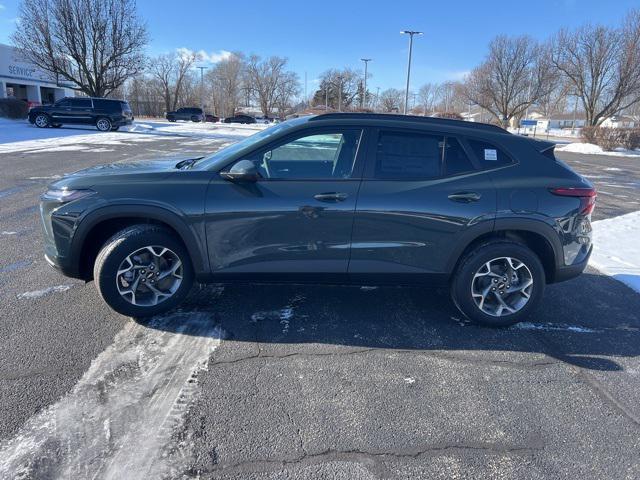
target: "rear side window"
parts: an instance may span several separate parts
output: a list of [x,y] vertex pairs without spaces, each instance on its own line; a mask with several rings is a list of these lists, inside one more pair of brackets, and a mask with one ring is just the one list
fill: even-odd
[[415,179],[436,178],[441,176],[442,168],[444,137],[429,134],[381,131],[379,135],[377,148],[375,172],[375,177],[381,179]]
[[475,168],[466,154],[459,141],[455,138],[447,137],[445,147],[445,175],[450,176],[472,171],[476,169]]
[[116,112],[120,110],[120,102],[106,100],[96,99],[94,101],[94,108],[110,112]]
[[476,156],[480,164],[483,169],[489,169],[510,164],[513,163],[510,157],[502,150],[496,146],[490,143],[477,140],[468,139],[468,143]]
[[71,103],[73,107],[82,108],[91,108],[92,104],[91,99],[86,99],[76,98],[71,100]]

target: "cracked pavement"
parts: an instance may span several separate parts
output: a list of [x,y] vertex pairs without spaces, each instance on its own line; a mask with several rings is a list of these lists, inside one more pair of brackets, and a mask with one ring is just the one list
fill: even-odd
[[[180,313],[207,312],[222,330],[224,339],[210,357],[207,370],[199,373],[197,392],[175,437],[184,466],[173,478],[234,479],[368,479],[459,478],[640,479],[640,295],[591,269],[577,280],[547,287],[544,304],[528,324],[500,331],[473,326],[462,320],[444,291],[418,288],[248,285],[196,287]],[[110,153],[54,152],[0,154],[0,196],[2,231],[0,255],[0,441],[12,437],[24,422],[71,391],[91,363],[132,320],[113,313],[100,300],[93,285],[66,279],[49,268],[43,260],[36,202],[49,177],[99,163],[153,156],[152,150],[180,155],[187,149],[197,153],[214,147],[183,139],[158,138],[146,143],[115,145]],[[610,184],[640,185],[640,165],[635,159],[571,154],[560,156],[608,193],[600,194],[595,219],[617,215],[640,208],[640,188],[627,188],[620,198]],[[146,328],[159,328],[157,324],[141,324]]]

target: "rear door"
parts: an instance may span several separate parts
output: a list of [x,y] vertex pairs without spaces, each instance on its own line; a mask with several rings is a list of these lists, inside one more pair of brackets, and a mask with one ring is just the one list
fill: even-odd
[[251,273],[253,278],[267,277],[286,280],[304,277],[320,273],[338,277],[346,275],[349,257],[349,246],[362,167],[362,158],[359,149],[363,133],[361,128],[306,128],[248,155],[244,159],[254,162],[263,177],[256,182],[235,183],[227,180],[213,180],[209,188],[206,204],[206,229],[210,260],[213,272],[218,275]]
[[70,100],[71,102],[71,110],[69,116],[72,120],[73,123],[86,124],[90,124],[94,123],[92,112],[93,105],[91,98],[74,98]]
[[484,222],[488,230],[492,229],[496,206],[496,194],[488,174],[480,170],[464,141],[455,136],[437,132],[385,129],[372,131],[373,139],[367,153],[367,165],[358,200],[353,230],[349,273],[356,279],[365,280],[372,275],[384,273],[387,281],[415,280],[416,274],[438,276],[445,273],[448,260],[459,244],[461,234],[471,226]]

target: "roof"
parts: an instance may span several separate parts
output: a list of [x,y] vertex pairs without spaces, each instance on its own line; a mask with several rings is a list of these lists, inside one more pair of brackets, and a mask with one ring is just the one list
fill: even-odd
[[434,117],[430,117],[411,115],[390,114],[368,113],[328,113],[315,116],[309,119],[309,121],[329,120],[333,119],[338,120],[371,120],[388,121],[410,123],[419,123],[430,124],[435,126],[454,127],[472,130],[476,130],[490,131],[494,133],[499,133],[508,134],[508,132],[499,126],[477,122],[468,122],[468,121]]

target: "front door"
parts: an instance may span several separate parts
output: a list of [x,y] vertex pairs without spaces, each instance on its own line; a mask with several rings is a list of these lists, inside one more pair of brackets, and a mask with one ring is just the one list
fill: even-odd
[[255,182],[233,182],[221,179],[214,179],[209,186],[206,204],[206,231],[211,268],[214,275],[251,273],[253,279],[265,277],[285,280],[323,273],[328,277],[345,275],[347,271],[350,241],[357,196],[360,183],[362,130],[357,128],[332,128],[328,129],[305,129],[252,153],[245,158],[255,164],[262,178]]
[[388,282],[439,278],[446,273],[446,267],[465,229],[482,223],[490,232],[493,226],[496,204],[496,194],[488,172],[479,170],[470,159],[463,142],[454,136],[434,132],[382,129],[373,133],[374,139],[368,152],[367,167],[360,191],[354,225],[349,273],[354,280],[366,281],[373,276]]

